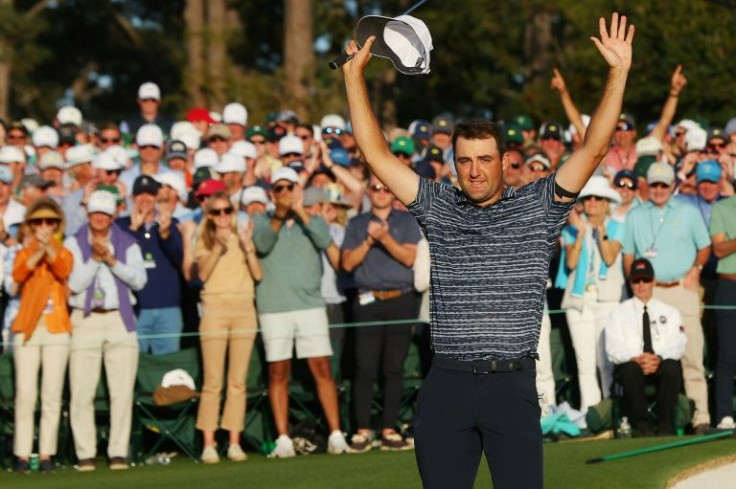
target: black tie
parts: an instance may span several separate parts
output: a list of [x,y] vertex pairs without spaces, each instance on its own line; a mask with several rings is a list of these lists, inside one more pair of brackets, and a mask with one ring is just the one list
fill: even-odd
[[654,353],[653,351],[652,344],[650,326],[650,321],[648,311],[646,306],[644,306],[643,321],[643,334],[644,348],[644,352],[650,353]]

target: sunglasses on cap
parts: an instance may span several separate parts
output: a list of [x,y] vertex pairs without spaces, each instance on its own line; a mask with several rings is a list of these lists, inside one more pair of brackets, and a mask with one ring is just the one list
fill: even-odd
[[227,207],[214,209],[209,210],[209,214],[213,216],[230,215],[233,213],[234,209],[231,205]]
[[61,219],[55,218],[35,218],[37,219],[32,219],[29,221],[31,225],[40,225],[42,224],[48,226],[53,226],[59,223]]
[[650,283],[654,280],[650,278],[646,278],[638,277],[639,278],[632,279],[631,282],[633,284]]
[[374,185],[373,185],[369,188],[374,192],[390,192],[388,188],[384,185],[380,184],[376,184]]
[[594,201],[602,201],[607,200],[603,197],[602,197],[595,195],[591,195],[583,197],[580,200],[584,202],[593,200]]
[[616,125],[616,131],[629,131],[633,130],[633,126],[626,124]]
[[627,188],[633,191],[636,187],[634,183],[621,180],[621,181],[616,182],[616,186],[620,188]]
[[272,191],[276,194],[278,194],[284,191],[284,190],[293,191],[294,187],[294,183],[288,183],[290,184],[277,185],[273,186]]
[[343,130],[339,128],[338,128],[329,127],[322,130],[322,134],[334,134],[339,136],[339,135],[343,134]]
[[120,142],[121,140],[121,138],[106,138],[100,137],[100,142],[104,144],[116,144]]

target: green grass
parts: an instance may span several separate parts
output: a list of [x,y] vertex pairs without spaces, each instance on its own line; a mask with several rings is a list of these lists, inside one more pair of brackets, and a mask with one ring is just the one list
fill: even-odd
[[[136,467],[124,472],[109,472],[101,459],[96,472],[82,474],[70,469],[60,469],[53,475],[18,476],[4,473],[0,474],[0,486],[4,489],[18,488],[91,489],[221,489],[231,487],[309,489],[352,488],[419,488],[420,484],[413,453],[388,453],[376,451],[361,455],[346,455],[340,456],[316,455],[284,460],[268,460],[258,455],[252,455],[247,462],[238,464],[223,462],[215,466],[207,466],[178,458],[169,466],[154,466]],[[655,489],[664,488],[667,479],[688,468],[711,459],[736,454],[736,439],[719,440],[595,465],[585,465],[586,459],[660,444],[675,440],[671,438],[545,444],[545,487],[549,489],[561,488],[630,489],[642,488]],[[475,488],[491,487],[489,470],[482,460]]]

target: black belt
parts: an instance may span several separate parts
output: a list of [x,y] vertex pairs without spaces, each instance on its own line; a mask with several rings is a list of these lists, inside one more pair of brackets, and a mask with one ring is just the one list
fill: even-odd
[[500,372],[513,372],[523,370],[535,369],[535,359],[530,357],[518,359],[496,359],[465,361],[457,360],[438,355],[435,355],[432,361],[432,365],[443,369],[478,374],[484,374]]

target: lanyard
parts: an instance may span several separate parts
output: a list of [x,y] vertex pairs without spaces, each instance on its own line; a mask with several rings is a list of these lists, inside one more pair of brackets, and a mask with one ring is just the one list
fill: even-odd
[[[665,223],[669,213],[670,208],[668,207],[664,215],[660,220],[660,223],[654,236],[651,244],[649,248],[651,250],[656,249],[655,246],[658,237]],[[652,223],[652,230],[655,227],[652,221],[652,216],[650,212],[650,223]],[[658,207],[653,206],[655,210]]]

